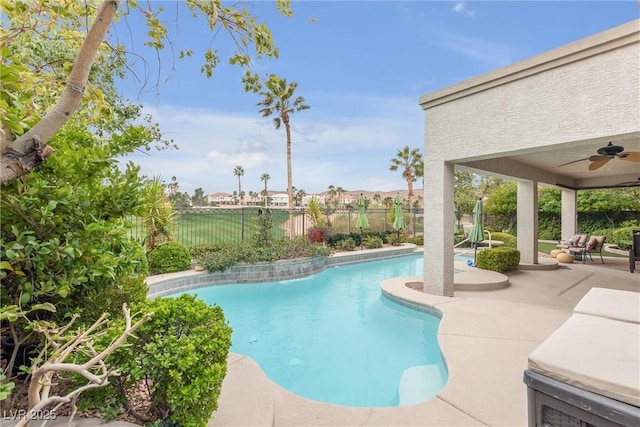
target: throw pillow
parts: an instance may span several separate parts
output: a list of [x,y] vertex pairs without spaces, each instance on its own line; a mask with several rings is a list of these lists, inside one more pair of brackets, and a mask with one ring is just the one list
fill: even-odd
[[594,249],[597,243],[597,239],[596,237],[592,237],[587,244],[586,247],[587,250],[591,250]]

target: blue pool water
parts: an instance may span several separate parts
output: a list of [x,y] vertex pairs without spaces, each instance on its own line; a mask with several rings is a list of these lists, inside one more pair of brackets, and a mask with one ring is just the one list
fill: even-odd
[[207,303],[220,305],[233,331],[231,351],[251,357],[260,365],[268,377],[291,392],[310,399],[352,406],[380,407],[414,403],[436,396],[448,379],[437,340],[438,318],[397,304],[381,295],[380,282],[390,277],[423,275],[423,256],[408,256],[389,260],[373,261],[325,269],[318,274],[295,280],[251,284],[210,286],[192,291]]

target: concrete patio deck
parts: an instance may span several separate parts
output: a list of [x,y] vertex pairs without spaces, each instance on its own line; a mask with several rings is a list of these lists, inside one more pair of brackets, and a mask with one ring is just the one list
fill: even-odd
[[438,297],[407,288],[404,284],[409,278],[394,279],[382,286],[416,302],[433,306],[443,313],[438,337],[449,371],[449,381],[437,397],[418,405],[384,408],[366,408],[348,407],[313,401],[294,395],[268,379],[256,363],[249,358],[236,354],[229,356],[229,370],[223,386],[219,407],[209,426],[494,426],[525,426],[527,422],[526,387],[522,380],[529,354],[570,317],[573,307],[593,287],[599,287],[640,292],[640,272],[631,274],[620,267],[626,259],[605,259],[605,266],[599,263],[562,265],[556,270],[521,270],[509,274],[510,287],[488,291],[456,291],[454,297]]

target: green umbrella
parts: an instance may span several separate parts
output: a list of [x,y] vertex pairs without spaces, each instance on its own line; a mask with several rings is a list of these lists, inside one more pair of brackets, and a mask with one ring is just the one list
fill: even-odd
[[476,257],[478,244],[484,240],[483,219],[483,209],[482,200],[479,198],[473,210],[474,218],[474,223],[471,230],[469,234],[469,240],[472,244],[474,248],[474,264],[476,261]]
[[356,228],[360,228],[361,234],[361,249],[363,249],[363,243],[362,245],[363,235],[363,229],[369,227],[368,218],[367,220],[366,213],[365,198],[361,192],[358,201],[358,216],[356,224]]
[[399,194],[398,192],[394,201],[395,217],[393,224],[393,228],[398,231],[398,236],[399,238],[400,230],[406,229],[406,225],[403,217],[402,208],[402,201]]

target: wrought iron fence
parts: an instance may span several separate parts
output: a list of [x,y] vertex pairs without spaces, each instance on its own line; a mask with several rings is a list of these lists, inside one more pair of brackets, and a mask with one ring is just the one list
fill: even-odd
[[[290,213],[286,208],[272,208],[268,209],[255,207],[233,208],[183,208],[175,209],[176,216],[175,221],[170,230],[172,240],[180,242],[188,246],[206,244],[213,244],[227,242],[238,242],[252,238],[258,229],[258,216],[267,214],[271,216],[273,226],[272,230],[276,236],[285,236],[292,237],[305,235],[307,230],[312,226],[303,209],[297,208]],[[330,211],[326,216],[332,233],[350,233],[361,231],[356,226],[358,214],[357,209],[339,209]],[[393,230],[392,210],[386,209],[369,209],[366,213],[370,230],[377,231]],[[423,220],[423,209],[404,210],[405,221],[411,224],[411,229],[406,231],[411,235],[422,234]],[[148,232],[140,218],[133,218],[132,237],[144,242]]]

